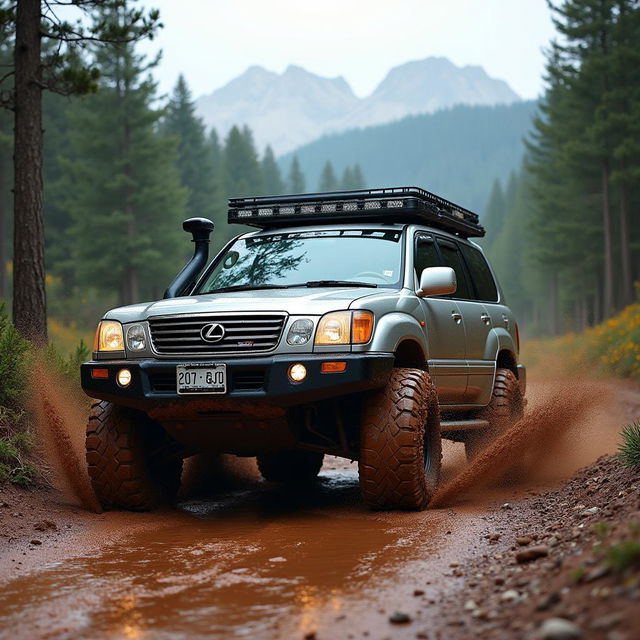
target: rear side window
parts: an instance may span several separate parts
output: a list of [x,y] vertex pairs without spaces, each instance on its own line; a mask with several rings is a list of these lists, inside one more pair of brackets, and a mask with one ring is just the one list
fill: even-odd
[[464,260],[457,246],[454,242],[439,238],[438,242],[444,265],[452,268],[456,274],[457,284],[457,289],[452,297],[463,299],[475,299],[467,278]]
[[459,246],[466,261],[477,291],[478,299],[485,301],[497,302],[498,298],[497,287],[489,267],[481,251],[471,246],[463,244]]

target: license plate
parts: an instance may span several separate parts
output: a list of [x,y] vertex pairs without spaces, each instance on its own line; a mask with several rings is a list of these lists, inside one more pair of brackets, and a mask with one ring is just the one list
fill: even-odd
[[198,363],[189,365],[176,367],[177,381],[177,393],[181,395],[196,394],[223,394],[227,392],[226,371],[226,365],[215,363]]

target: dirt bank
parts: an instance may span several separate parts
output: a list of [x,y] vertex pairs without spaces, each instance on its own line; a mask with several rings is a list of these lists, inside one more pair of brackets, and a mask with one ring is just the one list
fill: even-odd
[[[640,472],[624,469],[615,457],[606,457],[582,470],[563,487],[505,505],[502,509],[510,514],[508,526],[501,526],[492,519],[493,529],[486,540],[486,553],[458,568],[461,583],[455,597],[443,598],[438,604],[445,622],[432,637],[439,638],[605,638],[609,640],[635,640],[640,636]],[[549,624],[563,627],[563,623],[548,623],[551,618],[563,619],[566,635],[543,635]]]

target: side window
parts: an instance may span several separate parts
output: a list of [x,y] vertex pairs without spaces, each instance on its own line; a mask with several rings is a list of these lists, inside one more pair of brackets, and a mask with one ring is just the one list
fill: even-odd
[[481,251],[471,246],[462,244],[461,243],[460,248],[465,259],[473,280],[480,300],[495,302],[498,300],[498,296],[497,287],[489,267]]
[[418,280],[424,269],[428,267],[437,266],[441,265],[434,239],[430,236],[422,234],[416,234],[415,243],[414,266]]
[[452,297],[463,299],[472,299],[476,297],[472,294],[470,283],[468,282],[463,257],[455,243],[445,239],[439,238],[438,242],[444,265],[450,267],[455,271],[457,282],[457,289]]

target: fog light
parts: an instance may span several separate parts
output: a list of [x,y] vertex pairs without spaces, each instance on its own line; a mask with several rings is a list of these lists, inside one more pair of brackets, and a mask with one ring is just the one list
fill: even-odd
[[290,366],[288,370],[288,376],[291,382],[297,383],[301,382],[305,379],[307,375],[307,371],[305,366],[301,363],[297,363]]
[[132,377],[130,369],[121,369],[117,374],[116,378],[118,383],[122,387],[126,387],[130,384]]

